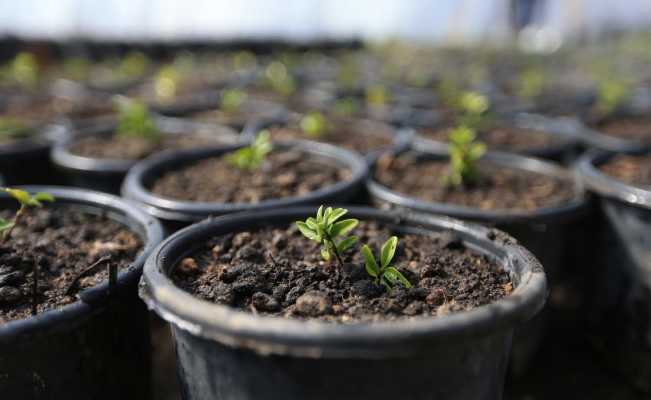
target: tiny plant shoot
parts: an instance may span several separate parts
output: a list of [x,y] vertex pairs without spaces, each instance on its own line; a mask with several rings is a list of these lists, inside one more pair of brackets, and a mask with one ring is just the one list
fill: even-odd
[[162,67],[157,73],[154,82],[154,90],[157,101],[166,102],[172,101],[176,97],[181,79],[181,75],[177,69],[173,65],[168,65]]
[[26,52],[21,52],[13,60],[10,67],[11,73],[13,80],[24,87],[33,88],[38,84],[39,76],[39,67],[35,57],[33,54]]
[[290,96],[296,89],[296,82],[290,73],[289,73],[285,64],[279,61],[273,61],[265,68],[265,77],[268,84],[272,89],[283,96]]
[[[349,211],[340,207],[335,209],[331,207],[324,208],[323,204],[318,210],[315,217],[310,217],[304,221],[297,221],[296,225],[301,233],[309,239],[321,244],[321,255],[324,260],[328,261],[335,257],[340,267],[343,268],[344,264],[341,255],[357,242],[358,238],[354,236],[345,237],[345,235],[357,226],[359,221],[355,219],[348,219],[337,221]],[[342,239],[337,241],[338,237]]]
[[159,141],[161,137],[161,133],[157,128],[156,123],[152,117],[146,105],[140,102],[129,100],[118,100],[117,102],[119,123],[117,129],[117,135],[124,137],[141,138],[153,142]]
[[627,84],[621,81],[611,80],[604,80],[598,83],[596,110],[603,115],[608,115],[612,113],[626,101],[630,94],[630,90]]
[[268,130],[264,130],[259,132],[254,141],[248,146],[244,147],[229,154],[226,157],[227,162],[236,167],[241,169],[252,170],[257,168],[262,165],[268,153],[269,153],[274,149],[270,139],[270,134]]
[[365,97],[366,103],[370,106],[374,107],[378,107],[385,106],[389,100],[389,96],[386,89],[383,85],[375,85],[365,88]]
[[380,256],[380,263],[377,262],[369,246],[363,244],[362,252],[365,262],[365,267],[368,274],[375,279],[375,283],[384,285],[389,292],[396,284],[400,284],[409,289],[412,285],[396,268],[390,265],[396,251],[398,240],[397,236],[392,236],[382,245]]
[[327,134],[328,126],[328,122],[322,113],[316,111],[312,111],[303,116],[300,122],[300,126],[303,132],[309,137],[317,139],[323,137]]
[[222,92],[220,105],[220,109],[228,113],[233,113],[238,111],[247,98],[247,95],[244,91],[236,89],[227,89]]
[[51,194],[43,192],[39,192],[31,196],[28,192],[18,189],[6,188],[1,189],[19,202],[20,207],[14,216],[11,220],[7,220],[0,218],[0,231],[2,235],[0,241],[0,243],[4,243],[9,239],[14,228],[19,224],[21,220],[30,208],[41,208],[44,202],[52,202],[56,199]]
[[485,144],[475,142],[476,136],[474,130],[465,126],[461,126],[454,129],[450,135],[449,140],[450,166],[450,171],[446,178],[446,182],[449,186],[456,187],[464,185],[471,185],[477,182],[480,176],[477,161],[482,157],[486,150]]
[[460,122],[471,129],[478,129],[482,123],[485,115],[489,107],[489,100],[484,96],[475,92],[463,92],[458,99],[458,108],[461,113]]
[[522,72],[519,78],[517,90],[517,95],[525,99],[534,99],[541,95],[545,84],[545,76],[541,70],[536,68],[529,68]]

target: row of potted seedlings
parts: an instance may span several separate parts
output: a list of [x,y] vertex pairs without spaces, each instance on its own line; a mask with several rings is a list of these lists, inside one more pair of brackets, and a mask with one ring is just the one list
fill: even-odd
[[[58,200],[41,208],[33,205],[5,218],[8,234],[2,255],[6,260],[4,315],[36,306],[36,316],[3,320],[7,348],[24,350],[0,354],[19,367],[0,384],[19,396],[61,393],[80,398],[118,390],[120,379],[133,379],[135,368],[148,372],[146,317],[132,287],[153,244],[162,239],[156,216],[170,232],[208,217],[248,210],[255,212],[209,220],[178,231],[149,256],[139,296],[173,327],[184,398],[320,398],[387,397],[501,398],[513,328],[542,309],[546,295],[546,279],[540,264],[513,239],[495,230],[439,217],[445,215],[496,226],[509,232],[541,260],[552,284],[566,257],[566,238],[589,209],[583,184],[601,196],[618,241],[607,249],[622,248],[631,260],[625,276],[616,263],[607,263],[595,277],[596,284],[607,284],[608,302],[595,306],[595,317],[620,310],[622,298],[631,311],[624,319],[636,341],[607,337],[627,350],[644,348],[645,292],[648,244],[644,235],[648,190],[634,185],[648,185],[648,161],[643,157],[620,155],[585,156],[578,167],[583,179],[555,164],[523,155],[535,155],[559,161],[572,161],[584,130],[569,122],[525,115],[521,130],[497,126],[503,116],[487,117],[488,102],[476,93],[463,93],[453,104],[456,109],[444,124],[399,130],[386,123],[332,115],[327,109],[299,114],[284,112],[269,99],[259,100],[270,112],[244,107],[253,97],[245,88],[222,91],[215,113],[190,109],[193,121],[152,117],[140,102],[122,102],[119,118],[84,134],[57,140],[51,155],[54,162],[68,169],[78,185],[115,192],[121,184],[123,197],[136,202],[149,216],[115,197],[66,189],[26,188],[28,193],[47,192]],[[538,320],[516,335],[514,369],[527,364],[544,324]],[[89,374],[65,379],[55,360],[36,370],[29,352],[51,360],[64,357]],[[356,199],[365,183],[372,202],[385,210],[317,207]],[[45,347],[65,335],[74,357]],[[117,340],[130,349],[110,354],[112,362],[99,357]],[[643,386],[647,358],[641,355],[635,373]],[[16,197],[44,203],[10,190],[5,198]],[[16,259],[27,250],[39,261]],[[614,288],[608,273],[617,275],[623,283]],[[491,148],[524,154],[487,151],[477,136]],[[149,391],[148,383],[139,382],[136,390]],[[41,238],[55,235],[53,247]],[[95,342],[100,349],[79,351]]]

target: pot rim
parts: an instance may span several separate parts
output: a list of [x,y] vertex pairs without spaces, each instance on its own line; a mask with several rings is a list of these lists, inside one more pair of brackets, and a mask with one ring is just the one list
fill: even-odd
[[218,215],[255,209],[287,207],[303,203],[315,203],[325,196],[332,196],[362,185],[368,174],[368,166],[362,157],[347,150],[327,144],[302,140],[280,141],[273,143],[278,148],[294,148],[312,155],[329,158],[338,163],[351,169],[352,175],[351,179],[339,182],[302,195],[262,201],[258,203],[241,203],[199,202],[170,199],[153,194],[145,185],[146,180],[168,165],[185,165],[203,159],[218,157],[242,147],[242,144],[206,149],[192,149],[171,153],[162,153],[144,160],[134,166],[129,172],[124,180],[121,192],[124,197],[137,202],[150,213],[160,218],[188,222],[195,222],[211,215]]
[[[592,127],[588,120],[591,116],[584,116],[580,122],[580,128],[577,132],[582,142],[586,145],[604,151],[627,153],[636,153],[645,152],[651,149],[651,145],[638,140],[621,138],[613,135],[609,135],[594,127]],[[628,108],[624,108],[617,111],[614,117],[630,117],[641,116],[641,113],[632,110]],[[651,129],[648,131],[651,133]]]
[[419,318],[405,321],[347,324],[308,321],[256,315],[199,299],[178,287],[167,277],[167,269],[198,246],[203,241],[215,234],[245,230],[250,227],[263,225],[284,224],[313,214],[314,207],[289,208],[234,214],[204,221],[181,230],[159,245],[146,262],[139,292],[147,306],[176,327],[198,337],[219,342],[230,346],[247,348],[263,354],[277,354],[304,357],[355,357],[366,358],[411,356],[421,351],[429,344],[446,340],[458,341],[473,337],[489,335],[513,328],[515,324],[529,319],[544,306],[547,294],[546,277],[542,267],[535,257],[509,236],[499,231],[441,216],[391,212],[363,207],[349,207],[349,215],[363,219],[371,219],[401,226],[419,227],[428,231],[452,230],[460,235],[471,246],[492,255],[510,271],[512,279],[519,282],[512,294],[495,302],[467,311],[434,318]]
[[[603,151],[593,151],[587,153],[578,160],[576,169],[581,179],[587,188],[601,196],[618,200],[633,205],[649,209],[651,209],[651,187],[646,188],[626,183],[614,177],[612,177],[600,171],[597,167],[605,163],[617,154]],[[651,151],[648,151],[642,154],[650,155]]]
[[[69,204],[76,204],[95,209],[112,212],[124,218],[123,224],[131,223],[130,228],[141,237],[144,243],[143,247],[138,255],[128,268],[119,272],[117,282],[120,287],[131,284],[139,278],[146,259],[158,243],[162,241],[164,237],[163,229],[159,221],[147,214],[136,206],[116,196],[104,193],[82,189],[56,186],[44,186],[32,185],[16,187],[31,192],[45,191],[54,195],[58,203]],[[88,318],[98,309],[105,305],[105,295],[108,289],[108,281],[82,291],[78,293],[78,300],[70,304],[50,310],[25,319],[11,321],[0,325],[0,344],[20,340],[24,340],[28,337],[43,334],[53,329],[69,329],[69,324]],[[9,198],[6,194],[0,192],[0,198]]]
[[[68,137],[55,143],[51,148],[50,155],[53,163],[59,167],[80,172],[113,173],[125,173],[141,160],[98,158],[83,156],[72,153],[70,149],[80,137],[109,134],[116,129],[117,121],[114,116],[109,117],[104,116],[92,119],[81,129]],[[196,123],[192,121],[183,119],[156,115],[155,119],[163,134],[183,134],[187,131],[194,131],[188,134],[206,134],[207,129],[217,133],[216,137],[228,143],[236,143],[240,138],[238,133],[233,128],[217,124]],[[217,140],[214,146],[219,146],[225,144]]]
[[[367,187],[372,197],[379,201],[425,213],[448,215],[457,218],[472,220],[478,222],[501,224],[516,223],[545,223],[553,221],[561,221],[575,218],[588,208],[588,197],[585,192],[582,182],[574,170],[568,170],[551,162],[535,158],[509,153],[494,151],[489,151],[484,155],[483,159],[500,165],[546,175],[570,179],[574,184],[575,195],[571,201],[559,205],[543,207],[530,211],[501,209],[497,210],[482,210],[478,208],[439,202],[428,202],[395,191],[375,180],[374,175],[374,166],[370,172],[370,176],[367,182]],[[419,150],[410,149],[416,153],[437,158],[447,157],[447,147],[441,147],[437,149]]]

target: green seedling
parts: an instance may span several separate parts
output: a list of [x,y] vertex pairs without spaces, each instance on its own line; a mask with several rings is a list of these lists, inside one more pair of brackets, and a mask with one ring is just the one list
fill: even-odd
[[0,117],[0,142],[10,140],[19,139],[28,136],[30,132],[29,126],[22,120],[11,117]]
[[154,80],[154,90],[156,99],[161,102],[168,102],[173,100],[177,95],[181,79],[181,75],[177,69],[173,65],[168,65],[163,67],[158,71]]
[[530,68],[524,71],[523,71],[519,78],[517,85],[517,95],[524,99],[535,99],[541,95],[545,84],[545,77],[542,71],[536,68]]
[[475,142],[476,134],[474,130],[465,126],[461,126],[454,129],[449,136],[450,172],[445,178],[448,186],[457,187],[464,185],[471,185],[477,183],[480,177],[480,174],[477,161],[483,156],[486,150],[486,146],[482,143]]
[[9,72],[12,79],[20,85],[29,88],[33,88],[38,84],[39,78],[39,67],[36,58],[33,54],[26,52],[21,52],[13,59],[9,67]]
[[31,195],[26,191],[18,189],[6,188],[1,190],[5,192],[20,203],[20,207],[14,216],[11,220],[7,220],[0,218],[0,231],[2,235],[0,243],[6,242],[10,237],[13,230],[21,221],[30,208],[39,208],[43,206],[43,202],[52,202],[56,199],[51,194],[43,192],[39,192],[33,195]]
[[397,236],[392,236],[382,246],[380,254],[380,263],[377,262],[369,245],[362,245],[362,252],[365,262],[365,267],[368,274],[375,279],[375,284],[382,284],[389,291],[399,283],[406,288],[413,287],[408,279],[394,267],[390,265],[394,257],[398,242]]
[[322,113],[316,111],[312,111],[303,116],[300,122],[300,126],[303,132],[308,136],[312,138],[316,139],[324,137],[327,133],[328,129],[328,121]]
[[623,104],[627,101],[630,96],[630,89],[629,85],[622,81],[612,80],[604,80],[598,83],[597,94],[596,111],[603,115],[608,115],[614,112]]
[[[11,220],[6,220],[0,217],[0,234],[2,235],[0,239],[0,244],[4,243],[10,238],[14,228],[19,224],[30,208],[39,208],[43,206],[43,202],[54,202],[55,198],[52,194],[44,192],[38,192],[31,196],[27,191],[18,189],[4,188],[3,191],[7,193],[17,201],[20,205],[19,209]],[[32,307],[31,311],[32,315],[36,315],[38,302],[38,263],[34,262],[32,267],[33,271],[32,300]]]
[[268,130],[264,130],[259,132],[255,140],[250,145],[237,150],[226,156],[227,162],[236,167],[241,169],[252,170],[257,168],[262,165],[267,155],[274,149],[270,139],[270,134]]
[[118,112],[118,126],[116,132],[117,136],[136,138],[141,138],[151,142],[156,142],[160,140],[162,135],[149,111],[147,106],[143,103],[137,101],[127,100],[117,100]]
[[145,74],[149,65],[149,60],[143,53],[139,52],[130,52],[121,60],[116,71],[117,76],[121,77],[125,79],[129,79],[139,77]]
[[66,59],[63,63],[62,68],[63,72],[63,76],[67,78],[72,80],[81,82],[87,80],[90,74],[91,68],[91,62],[87,58],[81,57],[72,57]]
[[288,70],[285,64],[279,61],[273,61],[265,68],[265,76],[267,84],[276,92],[284,96],[289,96],[295,92],[296,88],[296,82]]
[[223,91],[220,104],[220,109],[228,113],[233,113],[239,110],[242,105],[247,99],[247,95],[244,91],[236,89],[228,89]]
[[345,237],[345,235],[357,226],[359,221],[355,219],[338,220],[346,214],[348,210],[341,208],[334,209],[331,207],[324,208],[323,204],[318,210],[315,217],[310,217],[303,221],[296,221],[296,225],[301,233],[310,240],[320,243],[321,247],[321,256],[326,261],[330,261],[334,255],[341,269],[345,266],[341,255],[356,243],[358,239],[356,236]]
[[389,100],[389,96],[386,89],[383,85],[373,85],[365,88],[365,100],[367,105],[377,107],[385,106]]
[[467,92],[463,92],[459,97],[457,103],[458,111],[461,113],[459,118],[461,125],[467,126],[471,129],[479,129],[483,123],[487,112],[489,108],[489,102],[486,97],[476,92],[469,91]]

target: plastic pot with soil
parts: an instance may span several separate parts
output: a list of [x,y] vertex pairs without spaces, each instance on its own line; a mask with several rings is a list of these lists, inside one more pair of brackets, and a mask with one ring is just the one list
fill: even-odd
[[[148,260],[139,293],[149,307],[172,324],[178,359],[178,369],[184,399],[396,399],[501,399],[513,327],[537,314],[546,300],[546,278],[541,266],[530,253],[499,231],[441,217],[397,213],[365,208],[352,208],[338,221],[349,227],[333,240],[340,249],[345,236],[356,235],[359,241],[325,260],[318,239],[298,230],[295,221],[315,216],[316,207],[301,207],[228,215],[196,224],[172,235]],[[318,215],[304,226],[323,220]],[[344,219],[360,219],[356,226]],[[368,254],[360,249],[367,244]]]
[[225,126],[209,124],[196,124],[189,121],[164,117],[151,116],[128,121],[124,124],[113,118],[109,120],[103,118],[71,135],[65,140],[60,141],[52,148],[51,157],[56,167],[66,175],[70,184],[80,187],[117,194],[127,172],[140,160],[159,152],[191,148],[215,147],[240,142],[240,137],[237,132]]
[[238,132],[242,132],[247,124],[251,121],[262,118],[273,118],[280,117],[288,113],[282,105],[265,100],[255,98],[247,94],[243,91],[235,89],[228,89],[221,92],[218,106],[216,107],[185,115],[186,118],[199,123],[206,123],[223,125],[228,126],[234,129]]
[[651,156],[648,152],[637,155],[611,154],[595,152],[584,156],[578,165],[578,170],[588,189],[598,196],[601,213],[601,229],[594,235],[596,242],[595,247],[601,249],[592,261],[589,304],[591,335],[598,352],[603,355],[607,365],[618,370],[639,389],[651,394],[651,235]]
[[3,229],[0,259],[0,389],[6,398],[33,399],[147,398],[150,391],[150,344],[147,311],[136,295],[136,287],[146,257],[163,237],[161,226],[156,220],[132,205],[114,196],[76,189],[41,186],[21,187],[29,193],[44,192],[54,196],[54,201],[43,194],[34,196],[43,206],[37,208],[33,202],[17,213],[19,203],[4,192],[0,194],[1,216],[4,221],[16,222],[14,229]]
[[647,111],[646,113],[634,112],[630,110],[622,109],[605,116],[589,115],[584,118],[584,127],[580,131],[582,140],[587,146],[602,150],[613,152],[629,153],[633,153],[651,149],[651,117]]
[[363,156],[371,163],[379,154],[388,151],[398,151],[410,147],[412,135],[411,131],[397,128],[379,121],[344,117],[312,111],[304,114],[294,113],[288,114],[283,118],[254,120],[248,125],[243,133],[247,138],[254,137],[262,130],[268,130],[273,140],[312,140],[331,144],[349,150],[354,151]]
[[40,125],[18,119],[0,117],[0,174],[4,175],[6,184],[12,185],[29,184],[39,184],[56,183],[62,180],[53,172],[49,155],[51,147],[58,141],[63,140],[68,136],[69,130],[65,124],[58,124]]
[[[571,163],[579,155],[579,137],[580,125],[577,121],[567,118],[552,118],[535,114],[519,113],[506,116],[501,116],[488,120],[478,131],[478,138],[488,146],[489,150],[502,151],[567,163]],[[456,128],[454,124],[440,119],[439,123],[428,126],[416,124],[415,129],[414,146],[418,149],[440,149],[446,146],[449,139],[450,133]]]
[[363,158],[353,152],[326,144],[307,141],[291,141],[270,143],[260,134],[254,143],[247,146],[237,145],[211,149],[197,149],[157,155],[139,163],[128,173],[122,188],[123,196],[140,204],[151,214],[162,220],[171,231],[208,217],[242,211],[267,209],[330,202],[346,202],[361,190],[368,171],[367,165]]
[[[437,215],[446,215],[497,227],[509,233],[541,260],[549,277],[552,290],[570,272],[564,269],[569,236],[576,231],[587,211],[588,205],[582,186],[572,173],[550,162],[504,153],[488,152],[474,166],[478,180],[469,184],[451,185],[449,179],[451,170],[448,153],[446,149],[437,151],[409,151],[397,154],[384,154],[371,169],[371,178],[367,184],[373,203],[384,208],[392,208]],[[517,376],[524,371],[535,353],[544,334],[544,313],[526,325],[516,337],[511,368]]]

